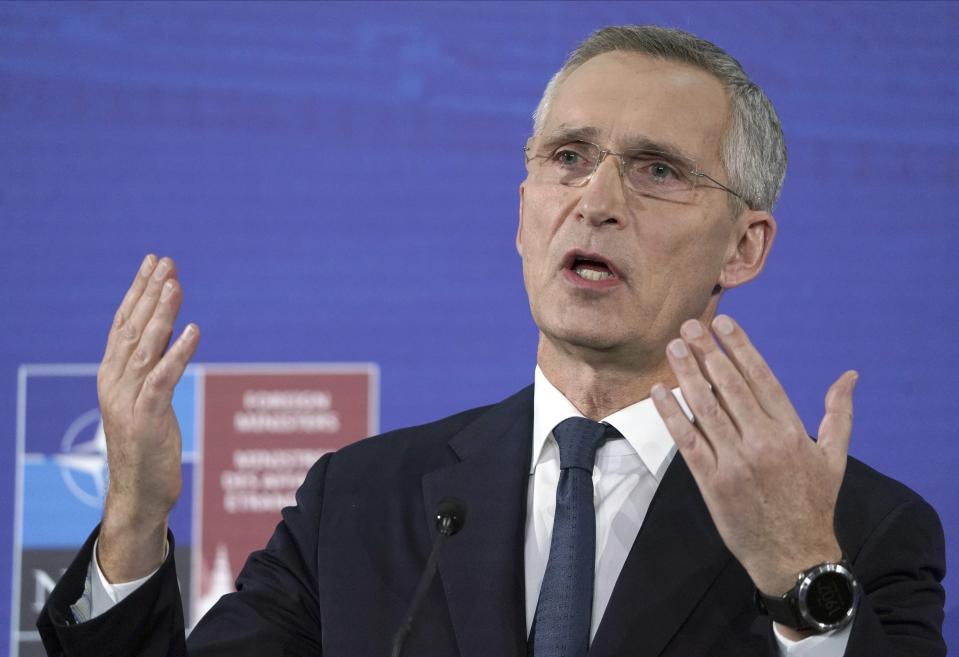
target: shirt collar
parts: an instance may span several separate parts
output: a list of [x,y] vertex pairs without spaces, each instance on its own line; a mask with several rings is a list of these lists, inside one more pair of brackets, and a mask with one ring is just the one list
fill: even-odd
[[[629,445],[638,455],[648,470],[658,481],[662,477],[676,448],[674,442],[651,400],[647,398],[617,411],[601,420],[612,425],[621,433]],[[532,456],[530,471],[531,475],[541,457],[543,449],[554,427],[569,417],[585,417],[548,379],[537,364],[534,377],[534,408]],[[692,416],[678,387],[672,392],[688,417]]]

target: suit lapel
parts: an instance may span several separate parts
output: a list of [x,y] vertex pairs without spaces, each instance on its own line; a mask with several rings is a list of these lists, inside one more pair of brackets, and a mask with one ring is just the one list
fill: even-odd
[[440,560],[439,570],[461,657],[511,657],[525,654],[524,577],[523,566],[527,483],[531,449],[532,419],[532,386],[493,407],[455,436],[449,444],[460,462],[427,474],[423,477],[424,510],[431,527],[434,508],[444,496],[456,496],[468,506],[464,528],[448,541]]
[[681,626],[731,557],[718,534],[693,478],[681,456],[676,454],[655,495],[641,529],[627,558],[589,652],[589,657],[601,657],[628,654],[632,657],[656,657]]

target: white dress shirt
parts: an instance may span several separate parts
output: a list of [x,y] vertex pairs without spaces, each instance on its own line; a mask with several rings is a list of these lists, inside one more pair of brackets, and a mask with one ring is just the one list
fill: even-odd
[[[676,451],[674,443],[650,398],[615,412],[602,420],[616,428],[624,438],[607,440],[597,451],[593,473],[594,499],[596,510],[596,552],[591,634],[592,640],[603,616],[616,581],[642,525],[653,497]],[[535,370],[533,439],[528,492],[525,546],[525,582],[527,635],[530,631],[549,554],[555,508],[555,495],[560,473],[558,445],[552,435],[553,428],[568,417],[584,417],[563,394],[551,384],[538,366]],[[852,624],[839,631],[811,637],[793,642],[774,631],[781,657],[843,657]],[[690,412],[679,390],[673,392],[686,414]]]
[[[621,433],[624,438],[607,441],[598,449],[593,473],[596,513],[596,557],[591,632],[591,640],[599,626],[613,589],[659,484],[676,451],[673,440],[649,398],[616,412],[604,419]],[[566,418],[583,416],[547,379],[538,366],[535,370],[533,440],[528,492],[525,546],[525,587],[527,635],[530,629],[548,559],[555,508],[555,493],[560,473],[558,448],[551,430]],[[133,582],[110,584],[96,562],[96,548],[90,565],[83,596],[73,607],[78,621],[91,619],[107,611],[146,582],[150,575]],[[851,625],[842,630],[793,642],[774,631],[781,657],[843,657]],[[673,392],[686,414],[690,414],[679,390]]]

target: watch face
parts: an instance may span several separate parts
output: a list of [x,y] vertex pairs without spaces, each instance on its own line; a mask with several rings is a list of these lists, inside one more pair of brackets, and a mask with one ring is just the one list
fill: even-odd
[[830,625],[842,621],[847,615],[853,606],[854,594],[850,581],[842,574],[835,572],[824,572],[815,577],[810,583],[805,601],[809,615],[816,621],[824,625]]

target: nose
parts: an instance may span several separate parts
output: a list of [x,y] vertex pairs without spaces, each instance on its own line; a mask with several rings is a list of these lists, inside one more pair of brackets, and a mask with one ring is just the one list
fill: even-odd
[[624,167],[625,163],[624,156],[618,153],[607,150],[602,150],[593,169],[591,176],[595,174],[599,167],[611,156],[618,161],[617,168],[621,181],[625,175]]
[[622,163],[620,156],[603,150],[593,172],[581,188],[582,192],[576,208],[577,217],[597,227],[606,224],[623,226],[628,215],[623,178]]

